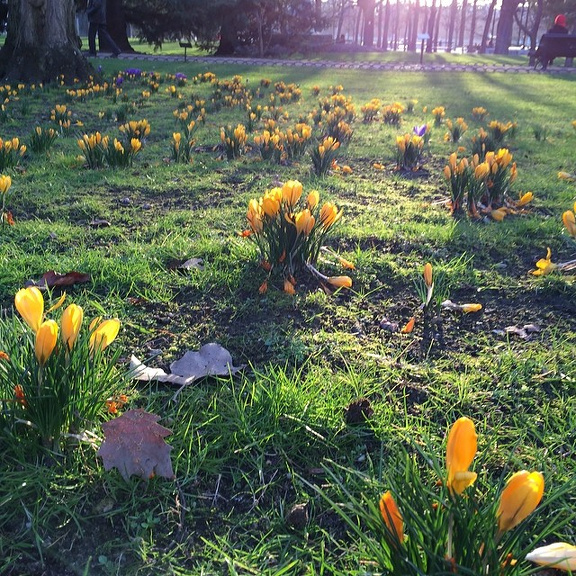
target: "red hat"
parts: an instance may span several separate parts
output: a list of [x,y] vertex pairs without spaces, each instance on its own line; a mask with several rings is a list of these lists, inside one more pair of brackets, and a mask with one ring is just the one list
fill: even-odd
[[555,19],[554,24],[566,27],[566,17],[562,14],[558,14]]

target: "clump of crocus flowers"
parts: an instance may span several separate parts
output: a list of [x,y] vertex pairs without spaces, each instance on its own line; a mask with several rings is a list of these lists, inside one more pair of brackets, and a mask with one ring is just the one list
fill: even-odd
[[[383,494],[378,503],[387,553],[384,557],[385,567],[390,574],[457,573],[492,574],[496,565],[498,574],[521,574],[518,564],[523,559],[521,555],[526,546],[522,524],[537,508],[543,496],[545,483],[543,475],[538,471],[523,470],[513,473],[499,491],[496,505],[489,502],[484,505],[482,499],[486,494],[486,489],[469,494],[478,480],[478,474],[471,469],[478,449],[478,437],[473,420],[463,416],[453,423],[447,435],[444,478],[438,483],[439,491],[435,492],[414,480],[414,490],[398,487]],[[576,568],[576,547],[562,542],[554,545],[534,550],[526,558],[540,564],[549,564],[564,570]],[[411,477],[400,472],[399,476],[405,481]]]
[[533,192],[522,193],[517,201],[511,198],[511,187],[517,177],[517,168],[512,155],[508,149],[502,148],[495,152],[491,151],[485,153],[483,159],[476,153],[470,159],[464,158],[459,160],[456,152],[452,153],[444,170],[444,175],[450,186],[451,199],[450,203],[452,214],[457,215],[462,213],[465,204],[468,215],[473,218],[478,218],[485,215],[496,221],[501,221],[509,214],[516,214],[534,199]]
[[14,220],[11,212],[6,209],[6,200],[9,191],[11,187],[12,183],[11,177],[7,175],[0,175],[0,196],[1,200],[0,205],[0,223],[3,228],[6,225],[14,225]]
[[23,328],[22,324],[14,321],[12,331],[7,331],[5,325],[3,333],[13,334],[13,342],[8,338],[3,344],[6,357],[0,375],[1,398],[5,398],[10,390],[14,396],[13,411],[14,423],[26,422],[31,435],[37,434],[44,446],[59,451],[62,436],[81,431],[91,424],[98,415],[105,412],[107,398],[116,396],[119,379],[112,362],[107,361],[105,351],[118,335],[120,323],[117,318],[103,319],[99,317],[94,318],[87,329],[83,330],[84,312],[82,306],[72,303],[63,310],[58,321],[50,317],[58,313],[65,301],[65,294],[45,312],[44,296],[38,287],[33,286],[17,291],[13,304],[27,327],[24,331],[24,339],[17,333]]
[[[327,236],[342,217],[342,210],[332,203],[326,202],[320,206],[320,193],[314,189],[305,196],[302,184],[294,179],[265,191],[261,198],[250,200],[247,213],[248,229],[241,234],[254,241],[258,248],[262,267],[267,273],[267,277],[260,287],[260,293],[267,291],[269,279],[274,275],[280,277],[285,292],[294,294],[298,276],[307,271],[328,287],[349,287],[353,284],[349,276],[327,276],[316,270],[316,265],[322,245]],[[354,268],[352,264],[329,251],[339,265],[347,268]]]

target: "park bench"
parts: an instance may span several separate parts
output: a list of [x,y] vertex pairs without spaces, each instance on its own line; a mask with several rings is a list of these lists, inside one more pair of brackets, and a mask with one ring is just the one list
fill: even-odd
[[544,33],[541,38],[537,50],[533,53],[534,61],[534,67],[541,68],[545,70],[554,58],[561,57],[571,58],[576,57],[576,35],[560,34]]

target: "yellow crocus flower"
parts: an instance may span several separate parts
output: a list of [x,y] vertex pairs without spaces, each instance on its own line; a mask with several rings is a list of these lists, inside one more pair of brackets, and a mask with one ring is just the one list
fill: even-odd
[[61,323],[62,338],[69,351],[71,350],[76,340],[80,330],[83,319],[83,309],[79,306],[75,304],[70,304],[64,311],[62,315]]
[[[120,326],[120,321],[117,319],[109,319],[101,322],[92,332],[89,343],[92,353],[95,349],[102,351],[109,345],[112,343],[117,336]],[[91,324],[91,330],[94,324],[94,320]]]
[[303,188],[301,183],[296,180],[288,180],[282,187],[282,197],[285,202],[291,207],[295,205],[301,197]]
[[499,532],[504,532],[513,528],[521,522],[532,513],[539,503],[543,495],[544,487],[544,480],[543,475],[539,472],[530,472],[523,470],[512,475],[502,492],[499,505],[497,512]]
[[338,211],[337,207],[331,203],[325,203],[322,207],[320,211],[320,221],[324,228],[327,229],[333,225],[341,218],[342,214],[342,210]]
[[450,430],[448,437],[446,453],[446,464],[448,473],[447,486],[449,490],[457,494],[461,494],[464,490],[475,482],[477,474],[468,471],[477,450],[477,435],[475,431],[474,423],[468,417],[462,417],[453,424]]
[[6,175],[0,175],[0,194],[6,194],[10,188],[12,183],[11,178],[10,176]]
[[24,289],[20,289],[15,296],[15,306],[18,311],[24,320],[34,332],[37,332],[42,322],[44,310],[44,302],[42,294],[37,287],[29,287]]
[[40,365],[45,365],[55,348],[57,342],[58,332],[58,324],[53,320],[47,320],[41,324],[36,332],[35,349],[35,355]]
[[333,277],[328,277],[327,282],[332,286],[338,288],[352,288],[352,279],[348,276],[335,276]]
[[295,215],[295,224],[297,231],[298,236],[303,233],[307,237],[309,235],[315,223],[315,219],[312,215],[309,209],[305,209]]
[[390,534],[400,543],[402,543],[404,539],[404,531],[403,520],[396,503],[390,491],[387,491],[381,498],[379,502],[380,511],[385,524]]
[[540,259],[536,264],[537,269],[532,271],[531,270],[531,274],[537,276],[546,275],[557,269],[557,265],[551,261],[551,251],[549,247],[547,250],[547,254],[546,258]]
[[569,210],[563,213],[562,220],[564,225],[571,236],[576,237],[576,224],[575,213]]
[[307,207],[311,210],[312,210],[318,205],[319,201],[319,193],[317,190],[313,190],[308,194],[307,199]]

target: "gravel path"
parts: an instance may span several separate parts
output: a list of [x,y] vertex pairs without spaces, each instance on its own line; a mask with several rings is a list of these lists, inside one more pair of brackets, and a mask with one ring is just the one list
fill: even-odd
[[[387,71],[428,71],[493,73],[533,74],[564,75],[576,74],[576,67],[550,66],[546,71],[540,70],[535,70],[527,64],[523,66],[478,64],[477,65],[439,64],[412,64],[365,62],[341,62],[330,60],[306,60],[266,59],[235,57],[223,57],[209,56],[207,57],[188,57],[187,62],[210,64],[226,64],[230,65],[311,68],[351,69],[362,70]],[[124,59],[150,61],[177,61],[184,62],[184,57],[149,54],[135,54],[123,54],[118,59]]]

